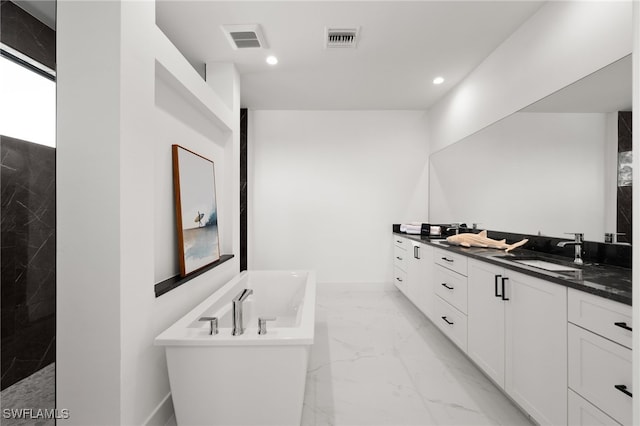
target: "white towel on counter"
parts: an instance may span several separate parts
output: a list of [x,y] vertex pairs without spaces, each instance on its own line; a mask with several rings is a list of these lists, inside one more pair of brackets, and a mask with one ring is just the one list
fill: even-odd
[[421,232],[422,224],[417,224],[412,223],[408,224],[401,224],[400,227],[400,231],[403,232],[413,234],[420,234]]

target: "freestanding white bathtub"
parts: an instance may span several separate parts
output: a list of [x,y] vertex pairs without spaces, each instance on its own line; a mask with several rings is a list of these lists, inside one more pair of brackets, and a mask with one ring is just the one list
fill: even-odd
[[[154,344],[165,347],[172,397],[178,425],[245,425],[249,426],[276,425],[300,425],[309,352],[314,340],[316,281],[314,271],[243,271],[157,337]],[[232,299],[246,287],[254,292],[243,304],[245,333],[238,336],[232,336]],[[219,317],[219,335],[209,335],[209,322],[198,321],[202,317]],[[277,317],[267,323],[267,334],[258,335],[258,317]]]

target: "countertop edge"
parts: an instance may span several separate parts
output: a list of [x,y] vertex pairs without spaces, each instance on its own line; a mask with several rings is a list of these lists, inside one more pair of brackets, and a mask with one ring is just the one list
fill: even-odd
[[[442,241],[442,238],[432,240],[428,237],[398,232],[393,232],[392,234],[434,247],[443,250],[463,255],[470,258],[488,263],[508,269],[529,276],[551,282],[625,304],[631,306],[632,304],[632,286],[630,285],[628,290],[628,294],[619,294],[605,288],[594,288],[593,285],[598,286],[607,287],[607,285],[590,280],[584,280],[570,279],[538,272],[532,268],[521,267],[510,262],[501,261],[494,258],[500,251],[494,249],[474,248],[476,247],[468,248],[457,246],[442,245],[434,241]],[[626,268],[604,265],[598,265],[602,268],[609,268],[612,270],[623,270]],[[518,253],[528,253],[540,255],[540,252],[531,252],[524,249],[516,249]],[[494,252],[486,252],[491,249]]]

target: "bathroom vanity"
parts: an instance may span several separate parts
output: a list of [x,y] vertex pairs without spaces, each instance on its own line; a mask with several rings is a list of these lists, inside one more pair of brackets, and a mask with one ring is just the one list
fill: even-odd
[[533,259],[541,254],[518,248],[516,256],[506,256],[503,250],[450,246],[444,241],[394,233],[394,283],[416,306],[508,396],[539,424],[552,425],[610,425],[615,424],[632,425],[631,307],[631,270],[614,266],[594,265],[574,266],[570,259],[549,255],[548,270],[515,261],[527,255]]

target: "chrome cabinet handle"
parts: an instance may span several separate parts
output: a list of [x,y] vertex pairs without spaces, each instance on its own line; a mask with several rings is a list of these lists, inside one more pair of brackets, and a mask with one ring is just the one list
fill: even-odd
[[446,284],[448,283],[441,283],[442,286],[450,290],[454,290],[454,287],[451,287]]
[[629,327],[626,322],[617,322],[613,324],[615,325],[622,328],[627,330],[632,331],[632,327]]
[[625,385],[614,385],[615,388],[626,395],[630,397],[633,397],[632,393],[627,390],[627,386]]
[[401,279],[402,278],[396,277],[396,280],[400,282],[404,281]]
[[452,325],[454,324],[454,322],[450,322],[447,318],[446,316],[443,316],[441,317],[447,324]]
[[454,261],[453,259],[449,259],[445,257],[442,257],[441,259],[446,261],[449,262],[454,262]]
[[398,260],[402,260],[402,258],[398,256],[396,257]]
[[209,335],[217,335],[218,333],[218,318],[216,317],[202,317],[198,320],[201,321],[209,321],[210,325]]

